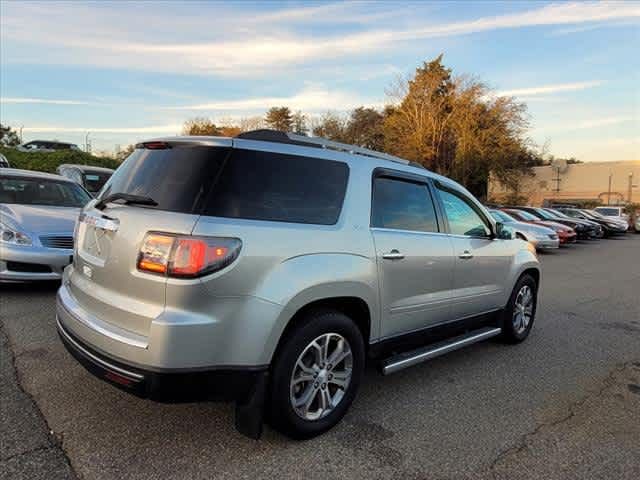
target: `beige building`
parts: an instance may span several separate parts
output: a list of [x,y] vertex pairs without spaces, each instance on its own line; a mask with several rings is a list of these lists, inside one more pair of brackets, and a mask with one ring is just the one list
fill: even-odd
[[[530,177],[525,176],[522,180],[518,194],[526,198],[529,205],[540,206],[550,201],[559,202],[575,203],[585,201],[598,201],[604,204],[611,204],[640,203],[640,159],[630,161],[590,162],[576,164],[556,163],[546,166],[534,167],[534,175]],[[494,202],[504,201],[511,193],[507,188],[494,178],[490,178],[488,189],[488,198]]]

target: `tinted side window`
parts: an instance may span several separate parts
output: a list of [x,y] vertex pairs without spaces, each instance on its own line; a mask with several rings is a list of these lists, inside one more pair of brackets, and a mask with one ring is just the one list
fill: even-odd
[[483,218],[472,206],[469,200],[458,194],[439,188],[439,192],[449,224],[450,233],[454,234],[481,237],[489,236],[491,231]]
[[277,153],[238,149],[233,151],[221,172],[206,204],[203,214],[213,216],[298,223],[330,225],[335,224],[338,220],[345,194],[348,178],[348,166],[342,162]]
[[385,177],[374,178],[374,187],[372,211],[372,226],[376,227],[427,232],[438,232],[438,225],[434,206],[427,185]]

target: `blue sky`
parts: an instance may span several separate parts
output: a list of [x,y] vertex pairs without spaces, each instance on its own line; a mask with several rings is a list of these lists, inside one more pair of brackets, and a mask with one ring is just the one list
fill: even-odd
[[557,156],[574,156],[586,161],[640,159],[640,2],[396,2],[159,2],[23,2],[0,0],[0,116],[2,123],[23,129],[24,140],[50,137],[82,144],[88,130],[95,150],[108,150],[154,136],[178,134],[185,119],[205,115],[219,122],[234,122],[241,118],[263,114],[270,105],[286,105],[314,116],[330,111],[345,111],[360,105],[381,106],[388,101],[385,93],[397,76],[410,74],[423,62],[443,53],[445,62],[455,73],[476,75],[500,94],[513,95],[528,105],[532,124],[531,137]]

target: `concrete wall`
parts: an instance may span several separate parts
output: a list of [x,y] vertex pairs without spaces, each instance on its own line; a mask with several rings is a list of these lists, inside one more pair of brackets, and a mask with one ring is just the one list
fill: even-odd
[[[519,194],[527,198],[527,203],[531,205],[540,206],[547,200],[560,201],[578,201],[582,200],[599,201],[605,204],[613,204],[633,202],[640,203],[640,160],[632,161],[600,162],[591,162],[569,165],[558,173],[557,167],[551,166],[534,167],[534,177],[524,177],[521,184],[521,190]],[[491,201],[500,202],[510,192],[494,178],[489,178],[488,197]],[[631,190],[631,198],[629,198],[629,190],[630,178],[634,186]],[[611,178],[611,194],[609,203],[609,182]],[[561,182],[555,182],[558,177]]]

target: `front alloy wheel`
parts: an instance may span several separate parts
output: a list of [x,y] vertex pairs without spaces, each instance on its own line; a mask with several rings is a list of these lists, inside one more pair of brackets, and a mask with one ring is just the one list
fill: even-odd
[[533,314],[533,304],[534,298],[532,290],[530,286],[525,284],[521,287],[516,296],[513,312],[513,316],[512,321],[514,330],[517,335],[522,335],[528,327]]

